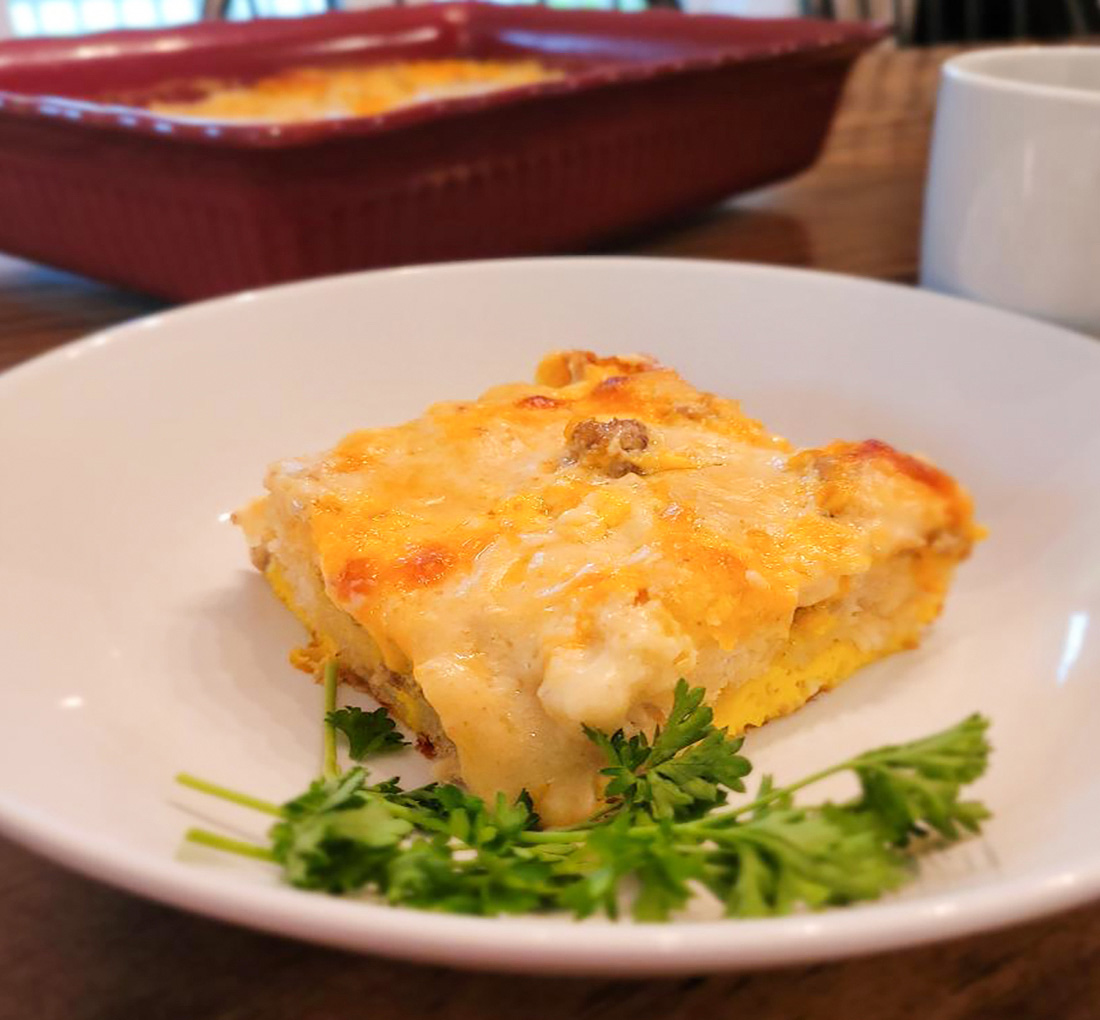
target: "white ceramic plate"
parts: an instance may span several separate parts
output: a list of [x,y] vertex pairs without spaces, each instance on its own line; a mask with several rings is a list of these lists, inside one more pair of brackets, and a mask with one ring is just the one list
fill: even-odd
[[[1036,916],[1100,894],[1100,496],[1100,345],[1055,328],[952,299],[848,278],[751,266],[632,260],[550,260],[462,265],[338,278],[236,297],[146,319],[59,350],[0,377],[0,598],[6,679],[0,691],[0,823],[5,833],[68,865],[138,893],[227,920],[348,948],[455,965],[560,972],[672,973],[817,960],[946,937]],[[747,409],[800,443],[875,436],[930,455],[970,486],[991,536],[962,571],[945,615],[923,647],[866,670],[841,689],[751,736],[746,749],[759,767],[788,778],[874,745],[922,735],[978,709],[993,717],[994,764],[976,790],[996,812],[984,837],[929,860],[919,883],[888,902],[787,919],[640,925],[541,919],[485,920],[427,914],[332,899],[280,887],[265,865],[180,846],[180,833],[197,819],[256,838],[264,819],[172,787],[181,768],[277,799],[300,792],[319,764],[319,691],[285,663],[299,629],[263,586],[226,514],[257,493],[268,461],[324,447],[355,426],[400,421],[437,399],[470,396],[499,381],[527,378],[546,349],[570,346],[654,353],[706,388],[741,398]]]

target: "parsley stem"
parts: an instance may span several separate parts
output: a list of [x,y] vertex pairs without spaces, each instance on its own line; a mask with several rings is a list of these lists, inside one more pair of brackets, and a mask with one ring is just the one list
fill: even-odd
[[323,750],[322,777],[327,780],[339,778],[340,770],[337,759],[336,727],[331,721],[331,715],[336,709],[337,679],[337,666],[335,658],[330,658],[325,662],[323,676],[324,696]]
[[529,830],[521,832],[518,837],[521,842],[528,844],[559,844],[576,843],[591,830],[587,828],[575,828],[571,829],[557,829],[533,831]]
[[[853,758],[821,770],[787,786],[773,789],[748,804],[737,807],[727,812],[722,812],[708,820],[712,822],[739,817],[813,784],[854,767],[858,759]],[[709,821],[705,818],[698,821]]]
[[190,842],[239,855],[272,862],[276,860],[274,853],[267,848],[243,841],[228,838],[204,829],[196,828],[190,828],[185,834],[184,838]]
[[283,817],[284,813],[279,805],[206,781],[187,773],[180,773],[174,778],[179,784],[206,794],[246,807],[278,817]]
[[[828,767],[781,788],[775,788],[747,804],[687,822],[677,823],[673,826],[677,831],[689,833],[705,833],[708,829],[723,828],[730,826],[745,815],[811,785],[837,774],[854,768],[862,758],[856,757]],[[656,831],[657,826],[650,826],[651,830]]]
[[394,816],[412,823],[419,828],[427,831],[448,832],[449,828],[447,824],[439,821],[423,810],[412,808],[398,803],[379,794],[375,791],[369,791],[380,797],[381,802],[385,804],[387,811]]
[[[690,821],[673,823],[673,830],[684,833],[696,833],[729,825],[742,816],[781,798],[838,773],[854,767],[861,759],[853,758],[819,771],[785,787],[777,788],[745,805]],[[581,841],[590,830],[591,826],[541,831],[526,831],[520,834],[520,841],[529,844],[567,844]],[[639,835],[658,831],[658,825],[635,825],[632,830]]]

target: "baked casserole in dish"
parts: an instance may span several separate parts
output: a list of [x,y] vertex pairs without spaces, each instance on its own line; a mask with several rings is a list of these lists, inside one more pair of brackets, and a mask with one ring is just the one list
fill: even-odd
[[[481,3],[432,3],[296,18],[0,43],[0,249],[165,298],[188,300],[286,281],[381,266],[581,250],[804,169],[821,149],[848,68],[883,32],[875,26],[807,20],[743,19],[653,11],[634,14]],[[200,109],[213,81],[224,103],[250,105],[263,90],[336,85],[335,101],[307,99],[286,117],[226,117],[226,110]],[[362,81],[390,79],[401,66],[451,74],[449,88],[359,100]],[[457,67],[538,68],[498,88],[454,91]]]

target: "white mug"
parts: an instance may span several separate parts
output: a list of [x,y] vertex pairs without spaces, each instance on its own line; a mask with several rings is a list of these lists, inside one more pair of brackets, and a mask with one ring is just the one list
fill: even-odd
[[921,273],[923,286],[1024,312],[1092,333],[1100,333],[1100,47],[1031,47],[982,51],[954,58],[943,68],[925,200]]

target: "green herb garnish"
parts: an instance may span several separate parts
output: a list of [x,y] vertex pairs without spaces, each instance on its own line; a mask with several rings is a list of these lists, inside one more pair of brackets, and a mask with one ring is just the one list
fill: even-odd
[[366,757],[379,755],[399,750],[410,745],[396,728],[395,724],[384,707],[368,713],[356,707],[347,707],[326,713],[326,722],[347,737],[349,757],[355,761],[363,761]]
[[[335,667],[326,670],[326,768],[305,794],[280,807],[182,774],[178,781],[196,790],[279,816],[267,847],[245,844],[200,829],[187,832],[187,840],[276,862],[292,886],[335,894],[371,891],[393,904],[465,914],[490,915],[566,910],[582,918],[599,912],[615,918],[625,906],[638,921],[665,921],[703,887],[720,900],[731,917],[760,917],[876,899],[912,876],[918,838],[933,835],[948,843],[976,831],[989,813],[979,802],[960,800],[961,788],[984,773],[988,759],[987,720],[975,714],[948,730],[920,740],[867,752],[781,788],[765,776],[751,802],[729,807],[727,794],[743,792],[750,764],[740,753],[742,741],[716,728],[702,691],[680,681],[666,725],[652,737],[584,730],[607,757],[606,807],[588,822],[569,829],[543,830],[526,794],[510,803],[501,794],[491,805],[456,786],[435,784],[404,791],[395,780],[372,784],[363,766],[339,775],[335,757],[335,730],[346,734],[352,759],[393,749],[401,739],[384,713],[334,708]],[[846,802],[801,806],[793,798],[798,790],[843,771],[855,775],[861,794]]]

